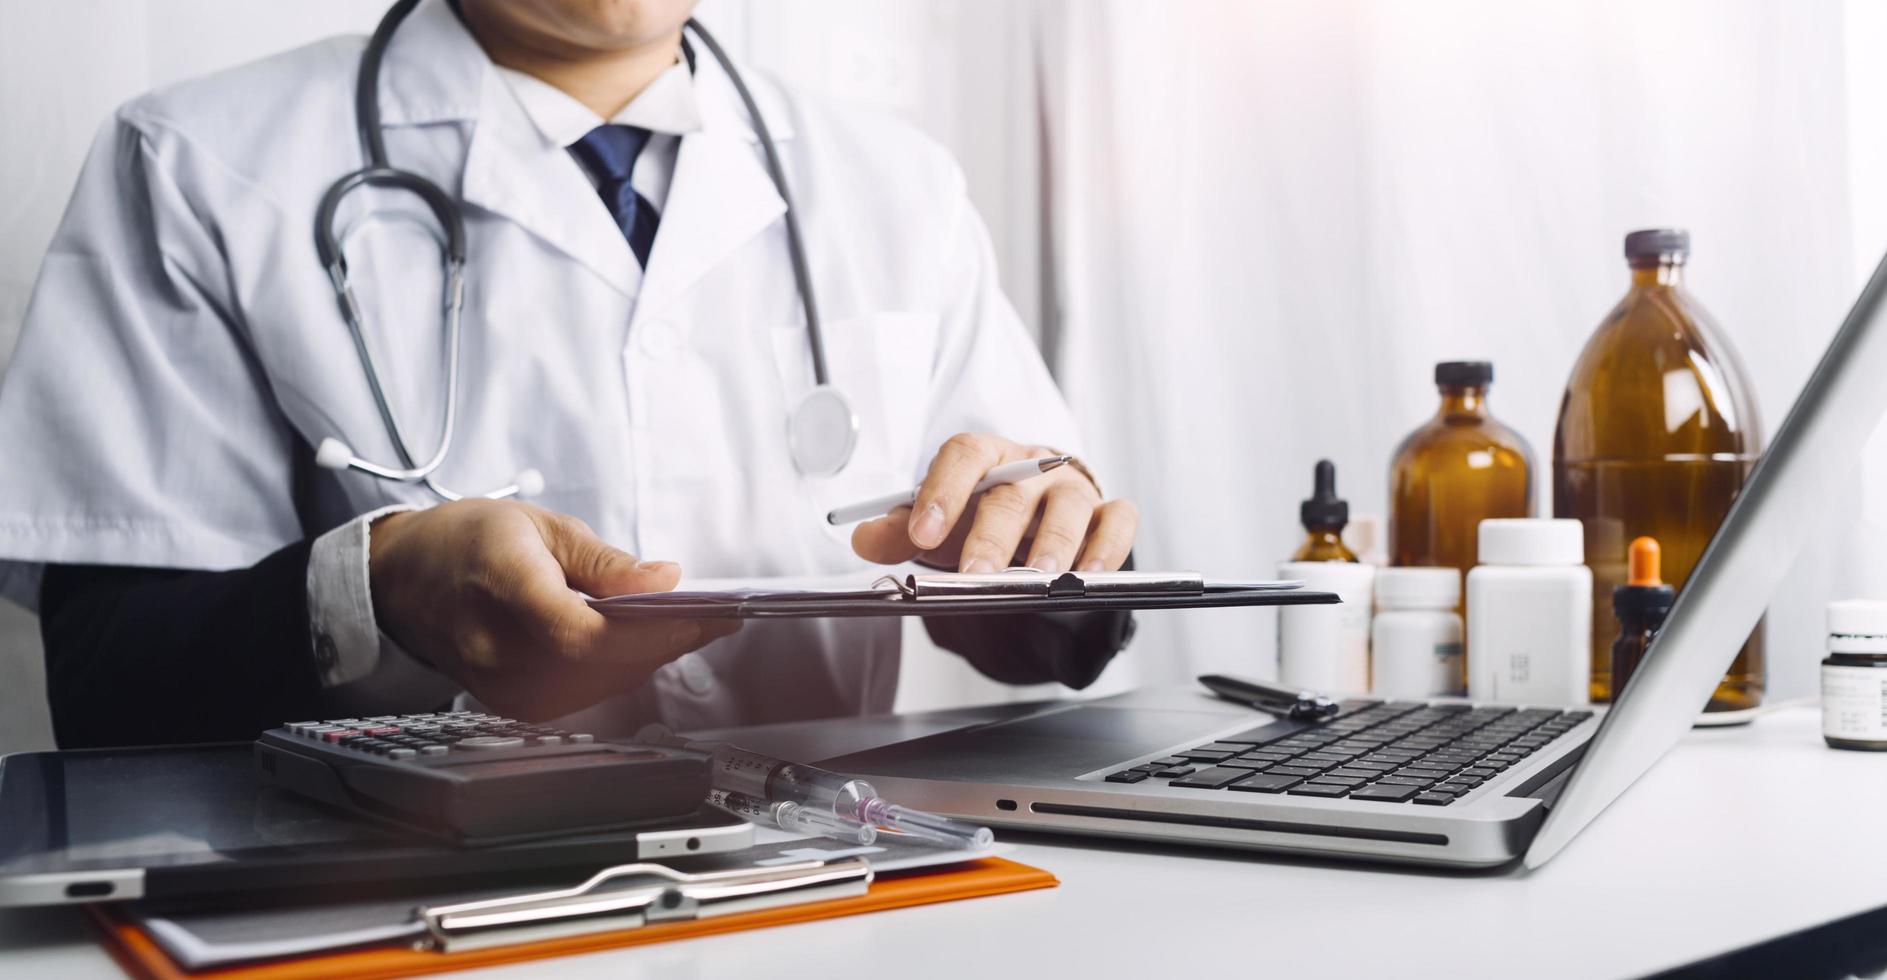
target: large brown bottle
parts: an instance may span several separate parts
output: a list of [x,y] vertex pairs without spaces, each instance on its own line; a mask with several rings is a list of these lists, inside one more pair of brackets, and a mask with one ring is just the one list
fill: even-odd
[[[1689,253],[1689,234],[1679,230],[1650,230],[1626,235],[1625,252],[1631,272],[1631,289],[1598,327],[1574,368],[1560,410],[1554,446],[1554,516],[1581,519],[1595,591],[1590,693],[1595,703],[1612,699],[1609,640],[1619,632],[1609,601],[1615,587],[1626,584],[1628,543],[1641,536],[1656,537],[1662,548],[1664,579],[1680,589],[1761,453],[1759,425],[1754,399],[1741,364],[1711,319],[1682,286],[1682,272]],[[1764,687],[1763,627],[1759,624],[1715,692],[1707,710],[1732,710],[1759,705]]]
[[[1533,517],[1532,453],[1523,437],[1491,416],[1486,399],[1494,375],[1491,362],[1474,361],[1438,363],[1433,374],[1442,399],[1436,414],[1407,437],[1394,454],[1390,484],[1389,558],[1393,566],[1454,567],[1464,574],[1476,564],[1480,521],[1490,518]],[[1470,648],[1463,659],[1462,691],[1467,687],[1466,662],[1474,654]]]

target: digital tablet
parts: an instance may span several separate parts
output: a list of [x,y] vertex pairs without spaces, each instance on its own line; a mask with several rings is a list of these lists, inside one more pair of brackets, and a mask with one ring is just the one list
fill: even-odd
[[539,877],[546,871],[592,871],[629,861],[745,849],[753,840],[752,824],[709,807],[689,819],[636,829],[483,848],[459,848],[371,822],[258,783],[250,742],[213,745],[19,753],[0,758],[0,908],[149,898],[226,900],[233,895],[302,900],[317,896],[358,897],[436,888],[446,882],[482,883]]

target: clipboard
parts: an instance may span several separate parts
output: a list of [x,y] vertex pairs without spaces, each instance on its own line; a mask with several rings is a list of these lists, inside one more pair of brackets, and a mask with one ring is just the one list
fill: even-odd
[[867,590],[737,589],[636,594],[588,600],[591,607],[610,617],[633,619],[773,619],[1016,614],[1162,609],[1335,604],[1341,601],[1336,593],[1304,590],[1297,581],[1213,581],[1196,572],[1044,572],[1028,568],[1015,568],[991,574],[921,573],[882,577]]
[[360,948],[197,972],[184,969],[121,907],[105,904],[87,906],[115,959],[131,976],[156,980],[368,980],[468,969],[598,951],[973,898],[1055,887],[1059,880],[1045,871],[996,856],[947,867],[876,874],[862,891],[857,886],[854,869],[844,862],[828,863],[835,877],[799,891],[796,901],[740,910],[727,903],[728,914],[672,919],[623,928],[586,929],[557,936],[529,938],[517,930],[509,933],[521,943],[463,943],[458,951],[444,951],[426,940],[390,947]]

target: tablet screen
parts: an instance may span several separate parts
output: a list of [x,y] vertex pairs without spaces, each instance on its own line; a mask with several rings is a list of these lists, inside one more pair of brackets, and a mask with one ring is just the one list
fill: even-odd
[[[0,763],[0,905],[40,903],[22,900],[21,877],[143,869],[137,892],[146,895],[263,890],[388,880],[587,866],[592,869],[637,858],[646,830],[564,837],[498,847],[458,848],[369,821],[257,782],[249,743],[217,745],[13,754]],[[752,834],[743,821],[709,809],[684,825],[703,828],[701,853],[746,846]],[[88,893],[91,899],[130,897],[122,887],[112,894]]]

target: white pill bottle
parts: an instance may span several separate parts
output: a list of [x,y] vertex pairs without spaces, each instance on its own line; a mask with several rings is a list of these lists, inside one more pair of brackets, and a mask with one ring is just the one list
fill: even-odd
[[1328,694],[1363,694],[1369,690],[1369,646],[1372,585],[1376,570],[1370,566],[1351,562],[1319,561],[1289,561],[1278,566],[1282,579],[1303,581],[1307,590],[1335,592],[1342,600],[1340,605],[1279,606],[1278,624],[1279,682],[1287,686]]
[[1538,705],[1581,705],[1589,703],[1592,576],[1585,563],[1582,522],[1568,519],[1487,519],[1478,528],[1478,564],[1467,575],[1467,631],[1469,696],[1478,701]]
[[1394,567],[1378,570],[1374,584],[1376,612],[1371,628],[1371,693],[1388,698],[1421,698],[1462,694],[1463,621],[1455,612],[1461,593],[1461,573],[1452,567]]

